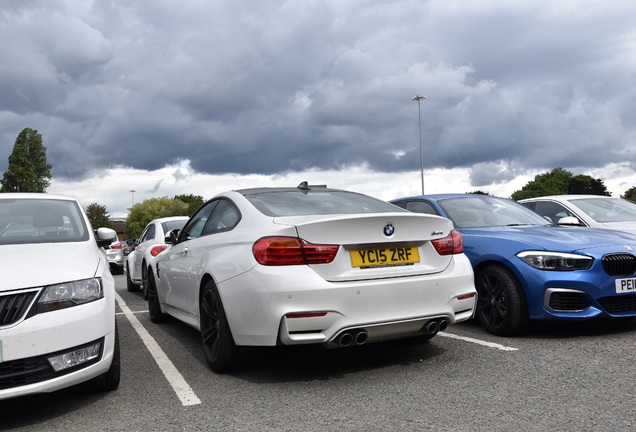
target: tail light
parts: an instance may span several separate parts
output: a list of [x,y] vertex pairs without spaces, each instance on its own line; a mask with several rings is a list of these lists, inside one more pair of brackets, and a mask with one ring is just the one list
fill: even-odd
[[155,257],[160,253],[167,248],[167,245],[154,245],[150,250],[150,252],[151,256]]
[[110,245],[110,249],[119,249],[123,248],[122,244],[117,242],[118,243],[113,243]]
[[463,240],[460,232],[456,230],[452,230],[447,237],[440,239],[433,240],[432,243],[439,255],[446,255],[459,254],[464,252]]
[[336,245],[323,245],[313,244],[299,238],[293,237],[265,237],[258,240],[253,246],[252,251],[257,262],[263,265],[273,266],[294,265],[323,264],[332,262],[340,246]]

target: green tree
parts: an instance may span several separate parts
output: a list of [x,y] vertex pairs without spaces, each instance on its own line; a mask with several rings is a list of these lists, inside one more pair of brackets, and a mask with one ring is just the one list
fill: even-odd
[[41,193],[45,192],[50,183],[51,175],[51,165],[47,163],[46,152],[46,148],[42,142],[42,137],[36,129],[25,128],[20,133],[16,139],[11,155],[9,157],[7,171],[3,174],[1,192],[37,192]]
[[110,216],[105,206],[100,205],[96,203],[91,203],[86,209],[86,213],[91,224],[94,229],[105,227],[112,228],[112,224],[110,220]]
[[183,194],[181,195],[176,195],[173,199],[178,199],[188,204],[188,216],[192,216],[204,202],[204,198],[198,195],[188,194]]
[[621,198],[631,201],[635,203],[636,203],[636,187],[631,187],[626,191],[624,195],[621,195]]
[[133,205],[127,218],[125,231],[126,237],[130,239],[139,237],[146,225],[152,220],[163,217],[176,216],[188,216],[189,205],[179,199],[171,199],[166,196],[161,198],[153,198],[147,199],[140,203]]
[[511,196],[512,199],[517,200],[542,196],[551,195],[567,194],[570,181],[573,177],[572,173],[560,167],[558,167],[547,173],[536,175],[534,179],[526,184],[522,189],[514,192]]
[[487,192],[479,190],[474,190],[476,191],[468,192],[468,194],[474,194],[487,195],[491,195]]
[[522,189],[514,192],[511,196],[512,199],[517,200],[536,197],[552,195],[573,194],[587,194],[611,196],[606,187],[602,179],[595,179],[588,175],[580,174],[575,176],[570,172],[559,167],[547,173],[536,175],[534,179],[526,184]]
[[581,174],[571,178],[568,187],[567,194],[586,194],[610,196],[612,195],[607,191],[606,187],[601,179],[595,179],[588,175]]

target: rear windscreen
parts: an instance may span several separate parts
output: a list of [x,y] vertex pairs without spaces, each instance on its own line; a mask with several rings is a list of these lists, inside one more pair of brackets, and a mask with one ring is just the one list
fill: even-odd
[[343,191],[311,190],[313,191],[277,191],[249,194],[245,196],[256,208],[264,214],[272,217],[283,216],[318,215],[341,214],[374,213],[399,212],[406,211],[388,203],[365,195]]

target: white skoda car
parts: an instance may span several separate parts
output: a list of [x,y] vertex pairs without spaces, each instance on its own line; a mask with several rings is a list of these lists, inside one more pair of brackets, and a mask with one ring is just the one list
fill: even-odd
[[107,258],[100,246],[109,245],[116,234],[111,228],[99,228],[95,235],[82,208],[75,198],[45,194],[22,194],[0,193],[0,259],[3,269],[0,285],[0,400],[29,394],[50,392],[87,381],[93,390],[101,391],[117,389],[120,377],[119,349],[115,315],[115,289]]
[[310,186],[304,182],[296,188],[264,188],[233,191],[220,194],[203,205],[178,233],[172,232],[171,245],[152,261],[148,276],[148,301],[151,321],[162,322],[168,314],[200,330],[206,359],[213,371],[226,372],[241,367],[249,346],[321,344],[327,347],[343,347],[415,336],[428,339],[449,325],[472,318],[475,310],[476,298],[472,267],[464,254],[461,236],[446,218],[407,212],[391,204],[353,192]]

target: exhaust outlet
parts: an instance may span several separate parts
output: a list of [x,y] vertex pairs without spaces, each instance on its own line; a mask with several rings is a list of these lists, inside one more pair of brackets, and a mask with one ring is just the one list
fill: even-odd
[[444,319],[443,319],[439,321],[438,330],[439,331],[445,331],[448,327],[448,321]]
[[345,347],[350,345],[354,342],[354,338],[352,334],[347,332],[344,333],[339,336],[339,342],[340,346]]
[[368,334],[367,332],[363,330],[356,333],[354,340],[357,345],[362,345],[366,343],[368,338]]
[[425,325],[425,329],[428,334],[436,334],[438,331],[438,323],[435,321],[430,321]]

